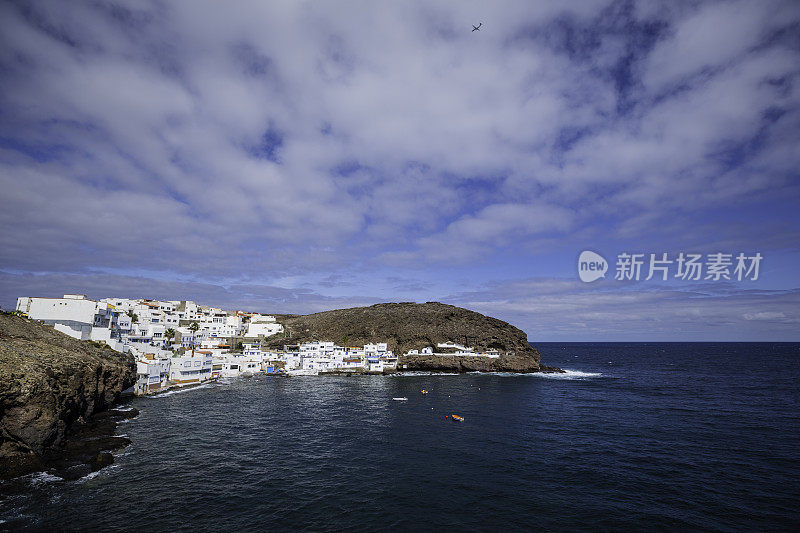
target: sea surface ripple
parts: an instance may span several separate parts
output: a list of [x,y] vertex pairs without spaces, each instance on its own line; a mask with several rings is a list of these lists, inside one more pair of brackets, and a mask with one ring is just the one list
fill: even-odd
[[[564,375],[483,374],[281,378],[264,376],[219,382],[195,389],[130,401],[142,414],[119,428],[134,442],[116,455],[114,466],[74,482],[43,473],[0,483],[0,529],[228,531],[285,530],[335,531],[544,530],[700,530],[739,531],[800,529],[800,344],[728,343],[546,344],[537,344],[546,362],[570,370]],[[444,417],[458,413],[466,420],[457,424]]]

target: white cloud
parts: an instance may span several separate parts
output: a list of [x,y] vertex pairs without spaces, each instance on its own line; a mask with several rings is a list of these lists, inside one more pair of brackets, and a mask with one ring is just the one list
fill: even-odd
[[800,294],[796,291],[748,291],[728,285],[721,285],[655,287],[644,282],[637,284],[609,281],[591,285],[575,280],[534,279],[494,283],[481,290],[452,295],[447,301],[491,315],[503,317],[527,332],[530,341],[629,340],[798,340],[797,328]]
[[[527,260],[549,243],[567,244],[598,233],[633,239],[659,232],[695,242],[742,242],[742,234],[684,216],[704,208],[760,200],[798,198],[792,183],[797,166],[796,133],[800,118],[798,53],[781,33],[800,20],[794,3],[638,4],[631,9],[611,2],[541,2],[432,4],[428,2],[239,3],[236,8],[217,2],[127,3],[45,2],[0,6],[0,106],[4,111],[0,125],[0,222],[0,264],[6,269],[77,272],[92,268],[173,272],[200,278],[276,278],[400,264],[417,268],[431,260],[466,265],[512,248]],[[790,224],[770,234],[777,247],[797,239]],[[484,22],[481,33],[469,31],[475,22]]]
[[696,11],[676,24],[671,36],[659,43],[648,60],[644,78],[647,85],[656,90],[662,89],[669,84],[681,83],[687,76],[696,74],[706,68],[719,68],[734,60],[757,45],[769,28],[769,23],[774,22],[775,9],[789,7],[783,2],[724,1],[700,5]]
[[425,256],[428,260],[450,261],[476,257],[486,249],[505,247],[515,243],[528,241],[533,237],[553,230],[564,231],[571,225],[574,215],[571,211],[559,207],[542,204],[507,204],[491,204],[474,215],[467,215],[450,224],[442,233],[421,239],[420,244]]

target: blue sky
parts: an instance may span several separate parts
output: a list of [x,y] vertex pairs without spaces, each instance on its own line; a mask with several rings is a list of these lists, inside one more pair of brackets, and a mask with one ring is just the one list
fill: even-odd
[[[536,340],[800,340],[800,182],[800,5],[796,2],[545,2],[190,2],[4,2],[0,12],[0,306],[11,308],[18,296],[57,296],[64,293],[194,300],[207,304],[273,312],[303,313],[387,301],[443,301],[509,320]],[[763,254],[758,281],[614,281],[613,263],[620,252]],[[590,284],[577,279],[577,258],[582,250],[596,250],[612,263],[611,275]]]

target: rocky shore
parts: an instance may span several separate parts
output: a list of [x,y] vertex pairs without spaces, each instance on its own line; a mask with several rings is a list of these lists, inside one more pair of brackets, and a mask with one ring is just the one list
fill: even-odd
[[2,312],[0,316],[0,478],[9,478],[52,467],[79,475],[87,469],[96,469],[113,460],[107,452],[125,445],[125,439],[112,436],[118,420],[135,415],[135,411],[118,411],[110,410],[120,399],[122,391],[135,383],[135,363],[133,358],[92,342],[76,340],[41,323]]
[[400,356],[398,363],[398,371],[422,371],[455,373],[478,372],[503,372],[522,373],[535,372],[558,373],[565,372],[561,369],[544,365],[531,355],[515,356],[502,356],[496,359],[491,359],[484,357],[425,355],[412,355],[410,356]]

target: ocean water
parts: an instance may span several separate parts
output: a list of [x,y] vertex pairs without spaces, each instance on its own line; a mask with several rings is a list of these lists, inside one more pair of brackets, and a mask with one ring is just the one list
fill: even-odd
[[[43,473],[0,484],[0,529],[247,531],[266,530],[350,531],[638,530],[712,530],[733,531],[798,530],[800,521],[800,344],[735,343],[537,344],[545,362],[570,370],[566,375],[426,375],[343,377],[259,377],[229,381],[129,402],[142,414],[119,427],[134,443],[117,455],[115,465],[76,482]],[[459,424],[444,417],[454,413],[466,418]]]

